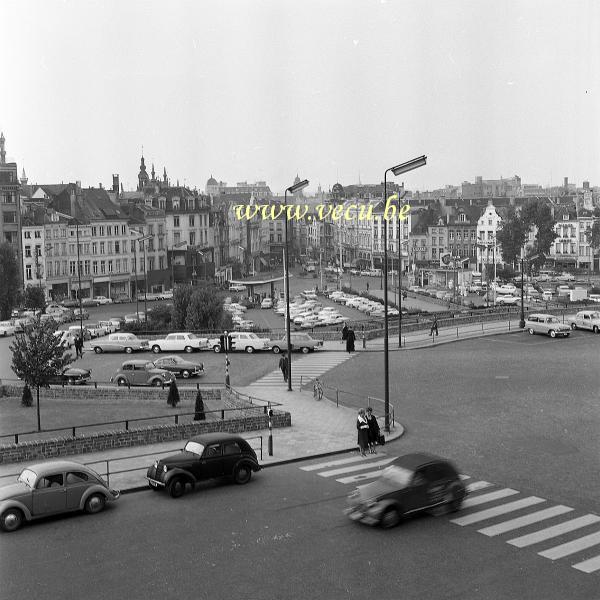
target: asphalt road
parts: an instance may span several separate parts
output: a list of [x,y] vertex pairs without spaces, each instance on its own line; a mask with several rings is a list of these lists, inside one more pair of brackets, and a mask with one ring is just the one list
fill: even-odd
[[[563,561],[551,561],[526,548],[516,548],[499,539],[482,536],[472,527],[460,527],[450,522],[453,516],[413,518],[392,531],[370,528],[352,522],[343,515],[346,494],[354,487],[300,468],[311,463],[296,463],[262,470],[246,487],[224,483],[208,484],[178,500],[150,491],[124,496],[101,514],[91,516],[79,514],[36,522],[15,533],[0,536],[0,576],[3,583],[0,593],[2,600],[29,600],[33,597],[72,599],[118,598],[215,599],[227,598],[295,600],[299,598],[354,599],[447,598],[480,599],[530,598],[588,600],[597,596],[598,577],[576,571]],[[387,452],[401,448],[400,443],[386,446]]]

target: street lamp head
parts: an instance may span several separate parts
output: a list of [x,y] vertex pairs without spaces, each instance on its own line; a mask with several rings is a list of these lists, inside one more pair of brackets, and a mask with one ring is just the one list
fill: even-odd
[[287,188],[287,192],[294,194],[295,193],[301,190],[309,185],[309,180],[306,179],[302,181]]
[[401,164],[393,167],[390,169],[396,176],[418,168],[426,165],[427,158],[424,154],[423,156],[416,158]]

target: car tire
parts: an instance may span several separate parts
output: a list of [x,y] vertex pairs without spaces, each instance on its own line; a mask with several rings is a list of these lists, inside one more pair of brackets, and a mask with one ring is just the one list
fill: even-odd
[[310,350],[310,348],[308,347],[303,347],[302,346],[301,351],[304,354],[308,354]]
[[183,370],[182,373],[182,377],[187,379],[188,378],[190,377],[190,371],[186,370]]
[[192,353],[194,349],[190,346],[186,346],[184,349],[185,352],[188,353]]
[[555,338],[556,337],[556,333],[555,330],[550,330],[549,332],[549,336],[552,338]]
[[125,349],[125,353],[130,354],[134,351],[133,350],[131,347],[126,347]]
[[95,348],[94,346],[94,352],[97,354],[101,354],[103,351],[101,347],[96,346]]
[[577,328],[577,325],[574,323],[571,324],[571,329],[574,330],[578,329]]
[[254,348],[251,346],[247,346],[245,349],[246,353],[250,354],[254,352]]
[[380,523],[381,527],[386,529],[395,527],[399,524],[402,518],[401,513],[398,507],[391,506],[386,509],[383,514],[381,518]]
[[274,354],[276,354],[280,353],[280,348],[277,346],[273,346],[272,350]]
[[122,378],[118,378],[116,381],[117,386],[123,386],[127,385],[127,383],[126,379]]
[[160,346],[157,345],[153,345],[152,348],[152,352],[156,354],[157,354],[161,352],[161,350]]
[[221,352],[221,348],[220,345],[217,345],[213,346],[213,352],[215,353],[219,353]]
[[9,508],[1,514],[0,521],[0,528],[2,531],[9,532],[17,530],[22,524],[24,519],[23,513],[19,509],[15,508]]
[[85,512],[89,514],[95,514],[102,511],[105,507],[106,501],[105,497],[101,494],[91,494],[87,499],[85,503],[84,508]]
[[598,334],[600,330],[599,330],[598,326],[594,325],[592,331],[594,332],[592,333]]
[[186,488],[186,484],[185,480],[181,477],[174,477],[169,483],[167,487],[167,491],[172,498],[178,498],[184,495]]
[[528,332],[530,335],[534,335],[535,334],[535,330],[534,332],[533,328],[529,328],[528,331]]
[[234,482],[239,485],[247,484],[251,479],[252,474],[252,470],[250,466],[246,465],[240,465],[235,469],[234,476]]
[[156,379],[151,381],[150,385],[156,387],[160,387],[164,384],[163,383],[160,379]]

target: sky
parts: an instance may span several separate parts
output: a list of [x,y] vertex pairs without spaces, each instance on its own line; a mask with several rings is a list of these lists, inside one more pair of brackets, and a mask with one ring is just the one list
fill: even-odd
[[421,155],[428,155],[428,165],[397,178],[410,190],[430,190],[463,182],[519,175],[524,183],[561,184],[564,177],[581,186],[584,180],[600,186],[600,2],[594,0],[294,0],[112,1],[0,0],[0,21],[3,25],[0,109],[0,129],[6,137],[7,157],[25,168],[30,184],[81,181],[84,186],[112,185],[112,173],[118,173],[126,190],[136,188],[142,147],[147,166],[161,174],[165,166],[170,180],[203,190],[210,175],[229,184],[265,180],[275,194],[292,184],[296,175],[310,180],[309,193],[332,185],[382,182],[385,169]]

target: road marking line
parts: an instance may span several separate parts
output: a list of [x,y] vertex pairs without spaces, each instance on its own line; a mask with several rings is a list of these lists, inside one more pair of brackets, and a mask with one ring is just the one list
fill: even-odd
[[[352,463],[353,462],[360,462],[365,465],[365,458],[359,455],[358,455],[347,458],[334,460],[306,466],[300,467],[301,470],[308,471],[312,471],[327,468],[334,466],[338,466]],[[387,456],[384,454],[380,454],[369,457],[371,460],[377,460],[383,456]]]
[[470,476],[465,474],[459,474],[460,479],[464,481],[465,480],[470,479]]
[[582,562],[572,565],[574,568],[586,573],[590,573],[600,569],[600,555],[595,557],[591,558]]
[[596,532],[588,535],[538,553],[541,556],[553,560],[567,556],[586,549],[595,545],[600,544],[600,532]]
[[533,533],[515,538],[506,542],[520,548],[535,544],[561,535],[600,521],[600,516],[588,514],[583,516]]
[[345,484],[354,483],[358,483],[364,480],[378,478],[381,474],[383,470],[379,469],[378,470],[352,476],[344,478],[336,479],[336,481]]
[[352,471],[370,468],[377,466],[381,466],[386,465],[393,461],[394,457],[386,459],[375,462],[365,462],[361,465],[354,465],[354,466],[337,469],[320,473],[317,474],[322,477],[331,477],[342,474],[352,472]]
[[479,482],[474,482],[467,485],[467,491],[470,492],[476,491],[482,489],[484,489],[491,486],[492,484],[488,482],[484,481],[477,481]]
[[489,536],[494,536],[535,523],[572,511],[572,508],[563,505],[559,505],[554,507],[539,511],[492,526],[478,530],[479,533]]
[[546,500],[534,496],[529,497],[481,511],[462,517],[460,517],[451,521],[452,523],[463,526],[468,525],[494,517],[508,513],[540,503],[545,502]]
[[468,497],[462,504],[462,508],[468,508],[489,502],[519,493],[518,491],[510,488],[505,488],[503,489],[473,497]]

